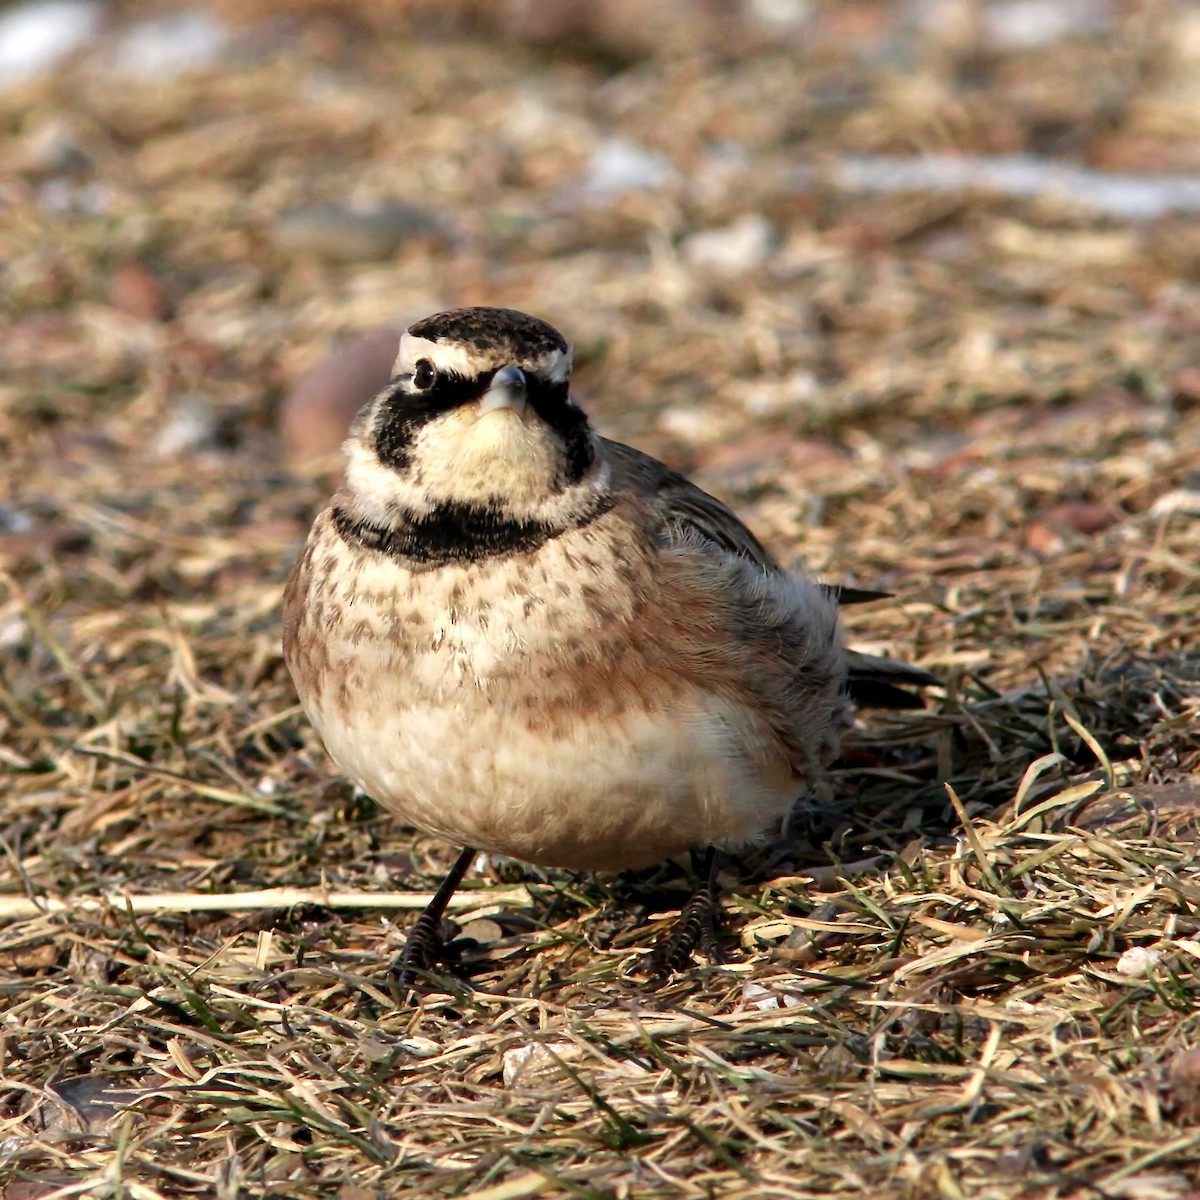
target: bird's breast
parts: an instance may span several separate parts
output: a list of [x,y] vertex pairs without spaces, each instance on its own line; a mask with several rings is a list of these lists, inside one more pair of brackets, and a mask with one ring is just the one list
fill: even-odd
[[497,703],[507,698],[517,711],[562,700],[558,693],[566,683],[583,694],[596,690],[591,675],[611,671],[615,660],[635,653],[633,630],[653,596],[653,578],[646,564],[634,561],[615,540],[603,541],[593,529],[570,531],[533,553],[413,570],[391,556],[348,545],[326,516],[319,523],[289,590],[285,623],[291,630],[285,650],[303,700],[311,696],[355,708],[389,702],[400,694],[408,704],[461,704],[463,691],[486,693]]

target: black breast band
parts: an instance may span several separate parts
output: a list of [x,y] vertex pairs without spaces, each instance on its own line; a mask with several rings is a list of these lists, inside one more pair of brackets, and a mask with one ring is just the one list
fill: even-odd
[[486,559],[531,553],[569,529],[582,528],[612,508],[612,500],[597,496],[564,524],[512,518],[493,506],[445,502],[433,506],[425,513],[402,517],[394,524],[384,526],[356,516],[339,506],[333,509],[333,522],[342,539],[354,547],[376,551],[403,562],[425,566],[474,563]]

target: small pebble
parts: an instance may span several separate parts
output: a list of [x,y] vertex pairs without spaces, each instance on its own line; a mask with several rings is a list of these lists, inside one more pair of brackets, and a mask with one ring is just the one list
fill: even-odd
[[1086,501],[1071,501],[1053,506],[1027,525],[1023,534],[1024,544],[1038,554],[1047,555],[1059,554],[1067,545],[1071,534],[1094,536],[1113,526],[1120,519],[1118,513],[1108,505]]
[[603,140],[594,151],[589,161],[582,184],[583,191],[594,198],[610,197],[624,192],[657,190],[671,184],[679,175],[672,163],[663,155],[644,148],[623,135],[614,135]]
[[1066,543],[1062,533],[1043,521],[1032,521],[1026,527],[1023,534],[1023,543],[1037,554],[1044,555],[1054,555],[1060,553],[1065,547]]
[[762,214],[753,213],[744,215],[726,227],[698,232],[685,239],[682,246],[682,257],[693,267],[723,275],[736,275],[758,269],[765,263],[776,242],[775,229]]
[[217,428],[216,414],[208,398],[198,394],[183,394],[176,399],[169,421],[160,431],[154,441],[154,453],[161,458],[170,458],[211,445],[215,439]]
[[415,1058],[421,1059],[435,1057],[443,1052],[444,1046],[436,1040],[428,1037],[418,1035],[399,1039],[394,1043],[400,1051]]
[[74,51],[81,48],[99,32],[105,17],[105,7],[94,0],[30,0],[0,13],[0,85],[16,83],[52,69]]
[[1070,501],[1055,506],[1044,514],[1045,520],[1052,525],[1061,525],[1083,535],[1094,535],[1110,527],[1117,522],[1118,516],[1109,506],[1101,503],[1085,501]]
[[571,1042],[535,1043],[512,1047],[504,1053],[502,1063],[503,1084],[508,1089],[530,1081],[534,1076],[548,1071],[553,1072],[559,1070],[558,1060],[578,1057],[578,1048]]
[[658,414],[657,425],[663,432],[689,443],[701,443],[719,438],[725,429],[721,414],[705,409],[680,406],[669,406]]
[[230,34],[210,12],[196,9],[150,17],[135,24],[121,35],[112,52],[112,65],[120,73],[163,82],[168,82],[188,72],[219,64],[225,56],[230,42]]
[[0,533],[27,534],[35,528],[35,518],[27,512],[4,504],[0,504]]
[[1179,1051],[1171,1060],[1168,1067],[1168,1078],[1174,1084],[1189,1084],[1200,1090],[1200,1046]]
[[[30,632],[30,628],[26,620],[19,616],[7,616],[0,619],[0,650],[15,650],[23,644]],[[0,535],[0,558],[3,558],[2,545],[2,535]]]
[[48,214],[62,216],[91,216],[102,215],[110,209],[113,197],[112,189],[102,181],[77,183],[62,176],[45,180],[36,190],[37,204]]
[[779,1009],[779,998],[768,989],[760,985],[752,983],[748,983],[743,986],[742,993],[743,1004],[760,1011]]
[[1110,24],[1113,16],[1111,0],[994,0],[982,10],[981,31],[985,44],[994,49],[1004,51],[1026,51],[1053,44],[1069,36],[1094,34]]
[[1131,947],[1121,954],[1116,964],[1117,973],[1128,978],[1143,978],[1163,961],[1163,951],[1137,946]]
[[172,306],[162,282],[143,264],[135,260],[127,260],[116,267],[109,286],[108,297],[109,304],[120,312],[147,321],[162,321],[170,315]]
[[1200,1045],[1178,1050],[1168,1063],[1163,1082],[1168,1109],[1176,1120],[1194,1122],[1200,1117]]
[[735,397],[746,411],[754,417],[763,418],[789,414],[804,410],[819,411],[823,396],[823,389],[816,375],[809,371],[800,369],[779,380],[773,380],[750,383],[736,390]]
[[1175,374],[1169,385],[1170,391],[1174,400],[1193,403],[1200,401],[1200,365],[1184,368]]
[[772,1011],[781,1008],[790,1008],[799,1006],[801,1002],[799,998],[786,992],[778,993],[765,986],[748,981],[742,988],[742,999],[745,1005],[760,1011]]
[[813,0],[748,0],[746,6],[749,16],[760,24],[774,30],[787,30],[796,28],[805,24],[813,14]]
[[492,919],[480,918],[468,922],[460,931],[460,938],[468,939],[480,945],[486,945],[496,942],[504,936],[504,932],[500,925]]

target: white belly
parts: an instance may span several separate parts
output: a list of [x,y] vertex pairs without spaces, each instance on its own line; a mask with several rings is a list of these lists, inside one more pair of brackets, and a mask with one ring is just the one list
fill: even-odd
[[383,708],[330,722],[319,709],[311,715],[338,767],[373,798],[412,825],[452,841],[544,865],[607,870],[646,865],[696,846],[745,844],[789,808],[798,790],[791,772],[782,761],[772,773],[751,766],[745,740],[755,735],[714,699],[698,699],[668,713],[641,713],[573,724],[558,736],[530,730],[483,696],[464,692],[461,704]]

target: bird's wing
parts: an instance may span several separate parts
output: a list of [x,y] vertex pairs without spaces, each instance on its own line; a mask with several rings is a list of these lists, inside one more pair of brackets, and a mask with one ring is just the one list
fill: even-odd
[[[781,573],[783,568],[727,506],[654,458],[624,444],[605,440],[604,452],[613,469],[615,486],[625,485],[638,494],[649,496],[663,531],[671,541],[692,541],[697,537],[733,555],[751,561],[769,573]],[[903,662],[847,650],[847,690],[857,706],[881,708],[923,708],[921,697],[905,689],[940,684],[938,678],[923,669]],[[822,590],[843,606],[889,598],[890,593],[821,583]]]
[[726,505],[656,459],[624,444],[605,440],[604,452],[613,469],[615,486],[626,484],[639,494],[649,497],[664,532],[671,541],[691,540],[698,537],[737,557],[747,559],[770,573],[782,572],[780,565],[736,515]]

